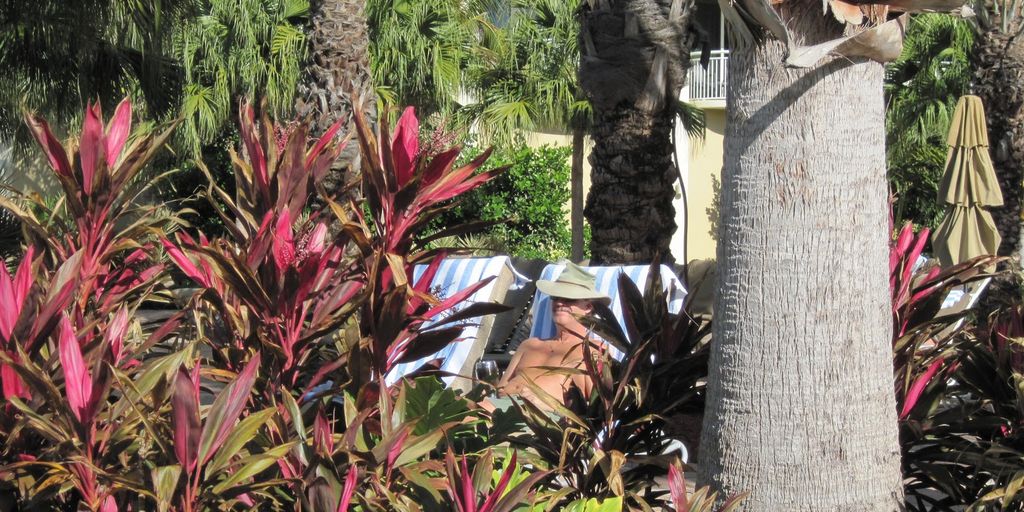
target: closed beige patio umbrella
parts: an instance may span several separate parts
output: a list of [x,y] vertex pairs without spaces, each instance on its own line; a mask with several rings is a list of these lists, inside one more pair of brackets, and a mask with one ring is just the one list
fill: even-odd
[[983,105],[979,97],[968,95],[960,98],[956,108],[947,141],[949,145],[944,174],[938,190],[938,199],[948,204],[945,216],[932,237],[933,250],[943,266],[949,266],[981,255],[996,254],[1001,239],[990,212],[985,208],[1003,205],[1003,199],[990,158],[988,137]]

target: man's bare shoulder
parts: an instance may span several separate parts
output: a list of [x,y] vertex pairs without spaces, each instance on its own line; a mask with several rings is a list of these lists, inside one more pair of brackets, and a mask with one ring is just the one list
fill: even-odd
[[579,344],[557,339],[541,339],[533,337],[523,341],[519,346],[517,350],[526,352],[565,353],[572,351],[580,346]]
[[544,340],[534,337],[525,340],[518,346],[517,350],[534,350],[544,348],[549,341]]

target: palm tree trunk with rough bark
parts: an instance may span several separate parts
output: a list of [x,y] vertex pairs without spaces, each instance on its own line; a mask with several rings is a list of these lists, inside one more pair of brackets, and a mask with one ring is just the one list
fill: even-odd
[[571,241],[570,260],[579,264],[583,259],[585,238],[583,212],[584,197],[583,192],[583,179],[584,175],[583,162],[585,146],[585,131],[581,128],[573,128],[570,187],[570,223]]
[[[357,105],[372,122],[376,120],[376,100],[369,66],[368,33],[361,0],[312,0],[310,19],[310,56],[305,68],[305,75],[298,88],[296,110],[297,117],[311,119],[311,135],[319,135],[339,119],[347,120],[341,134],[354,133],[353,115]],[[358,149],[356,144],[349,144],[324,180],[324,188],[331,193],[338,191],[344,184],[346,170],[356,171],[358,167]]]
[[992,160],[1004,198],[1004,206],[993,210],[995,220],[1002,239],[999,254],[1020,257],[1023,224],[1021,219],[1022,209],[1024,169],[1024,38],[1009,35],[1020,32],[1022,17],[1018,16],[1015,23],[1011,23],[1008,31],[1004,31],[999,27],[1001,20],[995,13],[990,13],[995,19],[994,26],[980,32],[975,42],[974,63],[976,74],[974,91],[982,100],[986,110]]
[[[700,451],[699,480],[726,495],[752,491],[743,508],[748,511],[900,511],[902,495],[896,409],[892,383],[890,300],[888,277],[888,229],[884,130],[883,65],[859,59],[831,58],[808,70],[784,67],[785,46],[773,40],[731,53],[728,74],[727,120],[718,249],[718,282],[706,412]],[[805,46],[839,36],[841,30],[816,2],[798,1],[780,6],[783,19]]]
[[591,256],[594,263],[648,263],[658,256],[671,262],[669,244],[676,227],[672,203],[675,172],[672,160],[671,132],[675,113],[674,109],[689,63],[689,41],[685,27],[693,8],[693,0],[586,0],[581,11],[581,60],[579,76],[581,86],[593,106],[591,169],[591,186],[584,211],[592,229]]

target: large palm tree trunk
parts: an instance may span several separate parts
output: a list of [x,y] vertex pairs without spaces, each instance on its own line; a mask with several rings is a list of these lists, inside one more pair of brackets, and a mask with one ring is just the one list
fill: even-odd
[[675,101],[684,83],[689,60],[685,28],[694,0],[587,0],[581,11],[581,46],[580,83],[594,109],[591,187],[584,212],[592,228],[591,256],[594,263],[645,263],[659,255],[671,261],[669,243],[676,227],[672,203],[675,172],[672,161],[671,135]]
[[[354,129],[352,118],[357,107],[373,121],[376,117],[376,104],[368,57],[368,33],[361,0],[312,0],[310,20],[310,56],[305,68],[305,75],[298,88],[296,106],[298,117],[312,120],[311,131],[314,136],[319,135],[339,119],[348,121],[342,133],[352,133]],[[343,183],[345,170],[358,167],[358,148],[356,144],[349,144],[330,173],[323,179],[327,192],[337,192]]]
[[992,161],[1004,196],[1004,207],[993,210],[997,227],[1002,237],[999,254],[1021,256],[1022,222],[1022,180],[1024,176],[1024,96],[1024,39],[1009,35],[1019,33],[1022,17],[1018,16],[1008,31],[1001,30],[1001,20],[995,12],[991,14],[997,18],[993,26],[981,32],[976,40],[974,63],[976,71],[975,93],[982,98],[987,114]]
[[[876,63],[838,58],[809,69],[787,69],[783,64],[785,47],[774,40],[731,53],[728,74],[728,109],[718,254],[719,274],[706,413],[700,453],[700,480],[728,494],[752,490],[744,510],[831,511],[899,510],[902,494],[896,413],[892,381],[891,328],[889,316],[887,188],[885,173],[883,67]],[[839,35],[838,28],[816,1],[783,5],[786,24],[809,45]]]

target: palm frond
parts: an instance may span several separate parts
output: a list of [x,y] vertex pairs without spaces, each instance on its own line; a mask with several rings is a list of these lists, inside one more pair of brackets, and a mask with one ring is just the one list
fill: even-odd
[[301,26],[309,12],[309,0],[202,0],[198,15],[176,31],[173,40],[173,54],[184,65],[185,73],[181,110],[184,121],[177,133],[178,143],[195,151],[218,136],[229,121],[234,98],[241,96],[266,98],[268,107],[277,115],[284,115],[290,111],[306,53],[306,38]]
[[706,119],[704,110],[690,103],[680,100],[676,104],[676,114],[688,136],[693,140],[698,141],[703,141],[706,134]]

